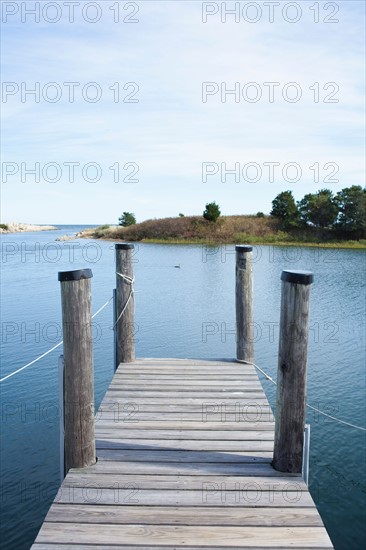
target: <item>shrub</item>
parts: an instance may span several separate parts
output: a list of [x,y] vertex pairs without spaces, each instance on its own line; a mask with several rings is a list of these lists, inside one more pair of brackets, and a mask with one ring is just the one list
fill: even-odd
[[127,227],[136,224],[136,218],[134,214],[130,212],[123,212],[123,213],[119,218],[119,225],[125,227]]
[[338,210],[338,217],[335,225],[337,230],[346,237],[354,237],[358,239],[366,236],[366,188],[362,189],[362,187],[354,185],[343,189],[336,194],[335,200]]
[[94,230],[94,234],[96,238],[101,238],[107,235],[108,235],[110,227],[108,224],[106,224],[98,227]]
[[221,213],[219,206],[214,202],[210,203],[207,203],[205,209],[203,213],[203,217],[207,220],[215,223],[219,217]]
[[272,202],[272,211],[270,212],[271,216],[278,218],[281,222],[284,228],[287,229],[297,227],[299,218],[299,212],[293,196],[292,191],[289,190],[279,193]]
[[313,224],[315,227],[326,228],[332,225],[337,218],[338,210],[334,200],[332,191],[328,189],[322,189],[314,194],[306,194],[301,201],[298,202],[298,209],[300,213],[301,221],[305,224]]

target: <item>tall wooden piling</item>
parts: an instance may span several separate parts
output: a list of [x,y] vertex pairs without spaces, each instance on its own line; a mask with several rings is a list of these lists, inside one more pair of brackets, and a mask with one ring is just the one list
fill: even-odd
[[283,271],[281,276],[282,284],[279,347],[277,381],[275,435],[273,461],[272,465],[277,471],[292,473],[301,473],[302,467],[305,422],[306,414],[306,387],[308,332],[310,293],[310,287],[313,280],[312,272],[295,271]]
[[71,468],[81,468],[96,463],[94,424],[94,387],[92,321],[91,294],[91,281],[92,273],[90,269],[85,269],[58,273],[58,279],[61,283],[62,318],[63,328],[64,356],[64,427],[65,431],[64,446],[64,460],[65,474]]
[[116,341],[116,369],[120,363],[135,361],[134,328],[134,292],[133,253],[134,245],[126,243],[119,243],[115,245],[116,261],[116,323],[115,327]]
[[252,246],[238,245],[236,248],[236,347],[237,359],[249,362],[254,362],[254,330],[253,307],[253,278],[252,255]]

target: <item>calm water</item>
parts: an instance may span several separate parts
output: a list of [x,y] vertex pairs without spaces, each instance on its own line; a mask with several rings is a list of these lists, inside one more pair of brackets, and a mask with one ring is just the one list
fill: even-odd
[[[256,247],[254,253],[256,348],[256,362],[272,375],[276,375],[281,269],[288,268],[313,270],[315,276],[311,299],[311,324],[309,354],[308,402],[342,419],[365,427],[365,251]],[[234,247],[209,248],[188,246],[138,244],[135,252],[136,298],[136,351],[138,356],[216,358],[220,357],[233,358],[235,353],[234,319]],[[97,309],[111,297],[115,281],[113,243],[89,241],[54,242],[57,235],[77,232],[78,227],[65,227],[59,232],[45,232],[3,236],[2,242],[2,376],[24,365],[51,347],[61,339],[60,292],[57,271],[92,267],[93,311]],[[63,348],[59,348],[36,364],[1,384],[2,401],[1,466],[2,548],[21,550],[29,548],[57,491],[59,480],[59,452],[57,359]],[[311,427],[310,488],[336,549],[358,550],[365,545],[365,454],[366,445],[364,433],[335,423],[312,412],[308,417]],[[112,309],[109,305],[95,320],[94,332],[96,404],[100,402],[112,376]],[[264,379],[263,385],[272,406],[274,402],[274,388]]]

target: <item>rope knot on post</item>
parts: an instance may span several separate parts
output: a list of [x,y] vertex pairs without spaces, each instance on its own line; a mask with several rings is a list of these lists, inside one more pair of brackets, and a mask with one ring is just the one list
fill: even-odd
[[135,279],[133,276],[132,278],[122,273],[116,272],[116,275],[120,276],[125,282],[131,285],[133,285],[135,281]]

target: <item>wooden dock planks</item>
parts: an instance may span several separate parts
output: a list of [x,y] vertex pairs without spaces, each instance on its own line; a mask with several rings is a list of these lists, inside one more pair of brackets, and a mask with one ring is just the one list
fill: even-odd
[[104,398],[96,417],[97,464],[80,470],[70,470],[63,483],[32,548],[33,550],[126,548],[153,549],[184,548],[190,550],[206,548],[221,549],[238,548],[258,550],[266,548],[321,549],[333,547],[314,503],[301,476],[277,473],[271,466],[274,435],[274,418],[253,366],[232,362],[167,359],[147,359],[120,365]]

